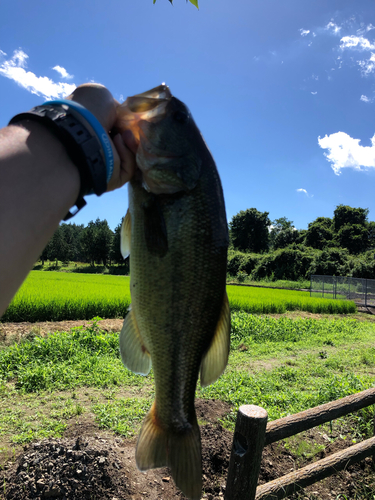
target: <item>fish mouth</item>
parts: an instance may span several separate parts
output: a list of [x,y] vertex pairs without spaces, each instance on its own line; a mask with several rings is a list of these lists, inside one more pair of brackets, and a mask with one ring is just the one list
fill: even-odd
[[122,137],[127,147],[135,154],[141,141],[142,129],[139,122],[155,122],[160,120],[164,117],[166,108],[172,97],[169,87],[164,83],[150,90],[127,98],[125,102],[118,106],[117,111],[117,116],[116,127],[120,129]]

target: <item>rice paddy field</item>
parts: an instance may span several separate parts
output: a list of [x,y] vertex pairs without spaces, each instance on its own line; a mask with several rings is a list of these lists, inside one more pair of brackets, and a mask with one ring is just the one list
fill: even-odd
[[[131,279],[127,276],[120,276],[45,272],[39,271],[32,271],[18,292],[13,301],[1,319],[4,322],[25,322],[75,320],[91,319],[98,316],[105,318],[120,318],[125,316],[131,301],[129,288]],[[311,297],[308,292],[285,290],[266,289],[229,285],[227,289],[231,310],[236,311],[244,311],[248,313],[259,313],[268,314],[299,310],[315,313],[329,313],[345,314],[357,312],[354,302],[342,300],[334,300]]]

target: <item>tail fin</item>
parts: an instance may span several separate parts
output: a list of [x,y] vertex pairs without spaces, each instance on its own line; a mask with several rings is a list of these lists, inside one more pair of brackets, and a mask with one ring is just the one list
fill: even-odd
[[202,491],[202,477],[201,444],[199,427],[195,416],[193,422],[190,423],[189,428],[179,433],[169,433],[161,428],[158,424],[154,403],[151,409],[145,418],[138,440],[136,451],[136,461],[138,468],[142,471],[158,467],[169,466],[171,470],[171,474],[177,487],[191,500],[200,500]]

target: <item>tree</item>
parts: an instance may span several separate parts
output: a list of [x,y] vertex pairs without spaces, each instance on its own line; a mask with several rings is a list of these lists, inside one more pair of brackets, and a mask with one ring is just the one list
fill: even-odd
[[305,240],[306,245],[320,250],[324,249],[332,241],[334,236],[333,227],[333,223],[332,219],[325,217],[319,217],[311,223],[308,224],[308,229],[306,233]]
[[338,205],[334,212],[334,225],[337,241],[340,246],[348,249],[350,253],[356,254],[365,251],[369,245],[369,224],[367,219],[369,211],[368,209],[349,207],[351,206]]
[[116,227],[114,231],[114,235],[113,237],[110,255],[111,260],[119,264],[124,264],[125,260],[122,256],[120,246],[121,248],[121,230],[124,217],[122,217],[121,221]]
[[353,254],[357,254],[365,251],[368,247],[368,237],[369,235],[367,227],[359,224],[346,224],[341,227],[337,235],[337,239],[339,243],[340,247],[347,248],[349,252]]
[[60,227],[63,234],[64,242],[68,245],[67,260],[77,262],[81,260],[81,253],[80,234],[84,229],[84,225],[77,225],[73,223],[65,224],[64,222]]
[[341,204],[337,206],[334,212],[334,228],[336,233],[345,225],[358,225],[367,226],[367,219],[369,211],[368,209],[358,208],[354,208],[349,206],[345,206]]
[[103,262],[103,265],[106,266],[110,253],[113,236],[113,234],[106,220],[101,221],[98,217],[95,222],[90,221],[87,226],[82,232],[80,240],[85,260],[89,261],[93,266],[97,262]]
[[368,223],[368,246],[370,249],[374,249],[375,247],[375,222],[372,221]]
[[281,248],[284,248],[295,241],[299,233],[294,229],[293,225],[293,221],[291,221],[285,217],[278,218],[280,219],[275,219],[272,223],[272,228],[269,235],[270,247],[274,250]]
[[274,240],[273,247],[274,250],[286,248],[288,246],[294,243],[297,239],[299,235],[298,231],[294,228],[289,228],[279,232],[276,236]]
[[104,266],[107,266],[107,261],[110,257],[110,253],[112,245],[113,236],[113,232],[109,227],[107,220],[100,221],[97,219],[96,223],[98,228],[96,241],[97,257],[97,261],[102,261]]
[[56,262],[59,260],[65,262],[69,260],[69,247],[64,238],[64,234],[60,225],[49,242],[49,249],[47,255],[49,260],[56,260]]
[[50,240],[42,252],[39,259],[40,260],[42,261],[42,266],[44,266],[45,260],[48,260],[49,256],[51,253],[51,240]]
[[268,212],[259,212],[256,208],[252,208],[245,211],[241,211],[233,217],[229,225],[234,248],[243,251],[258,253],[268,250],[269,244],[269,231],[268,229],[271,224]]

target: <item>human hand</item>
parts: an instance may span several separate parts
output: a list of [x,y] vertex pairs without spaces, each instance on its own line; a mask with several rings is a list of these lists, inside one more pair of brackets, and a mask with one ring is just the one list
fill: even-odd
[[[107,132],[110,132],[115,123],[117,117],[116,113],[116,109],[119,104],[113,97],[109,90],[100,84],[91,83],[81,85],[74,90],[66,99],[74,101],[82,105],[96,117]],[[132,178],[135,171],[135,158],[133,153],[127,148],[122,139],[120,133],[110,140],[114,156],[114,168],[112,176],[107,187],[107,191],[111,191],[122,186]]]

